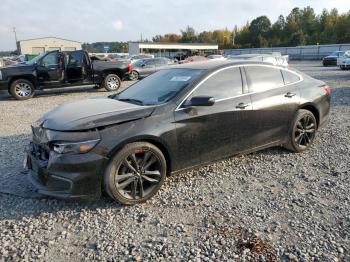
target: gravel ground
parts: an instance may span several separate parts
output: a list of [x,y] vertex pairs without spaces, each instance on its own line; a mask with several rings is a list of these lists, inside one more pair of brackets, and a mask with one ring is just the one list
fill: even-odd
[[28,143],[30,135],[30,124],[59,103],[107,94],[102,91],[97,91],[91,88],[75,88],[42,92],[35,98],[22,102],[12,100],[5,94],[0,94],[0,255],[0,261],[73,261],[92,260],[115,261],[151,261],[155,260],[172,261],[227,261],[350,261],[350,154],[350,71],[342,71],[335,68],[324,68],[315,62],[300,62],[292,64],[302,71],[327,82],[332,88],[332,105],[330,123],[318,133],[313,149],[301,154],[294,154],[279,148],[274,148],[243,156],[234,157],[188,172],[169,177],[160,192],[146,204],[135,206],[122,206],[107,198],[92,202],[70,202],[51,199],[34,193],[22,172],[23,147]]

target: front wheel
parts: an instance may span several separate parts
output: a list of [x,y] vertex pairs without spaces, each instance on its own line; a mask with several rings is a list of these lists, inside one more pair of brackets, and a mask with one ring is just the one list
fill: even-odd
[[9,92],[15,99],[20,100],[25,100],[30,98],[33,97],[34,93],[34,87],[33,83],[25,79],[18,79],[13,82],[10,87]]
[[112,74],[108,74],[105,78],[103,83],[104,87],[107,91],[116,91],[120,88],[121,84],[121,79],[117,76],[119,75]]
[[154,145],[146,142],[135,142],[124,146],[112,159],[106,170],[104,177],[104,188],[110,196],[122,204],[131,205],[145,202],[157,193],[165,180],[167,170],[165,158],[161,151]]
[[313,113],[307,110],[302,109],[298,110],[293,122],[289,136],[289,140],[285,147],[290,150],[294,152],[302,152],[310,148],[314,140],[316,134],[317,126],[317,122],[315,117]]

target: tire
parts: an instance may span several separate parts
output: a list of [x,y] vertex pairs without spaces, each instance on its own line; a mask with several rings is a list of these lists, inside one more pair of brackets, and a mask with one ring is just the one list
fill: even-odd
[[116,91],[120,88],[121,84],[121,79],[117,76],[119,75],[112,74],[108,74],[105,78],[103,82],[103,87],[108,91]]
[[288,137],[288,141],[289,140],[285,146],[290,151],[299,153],[309,149],[314,141],[317,129],[317,122],[315,117],[313,113],[309,111],[304,109],[299,109],[292,123]]
[[19,79],[12,82],[10,87],[9,92],[15,99],[20,100],[25,100],[29,99],[33,97],[35,88],[34,87],[33,83],[25,79]]
[[129,75],[129,80],[134,81],[138,80],[139,78],[139,73],[135,70],[133,70]]
[[104,176],[104,188],[110,197],[122,204],[127,205],[139,204],[145,202],[156,194],[164,182],[166,177],[167,170],[167,166],[165,158],[160,149],[152,144],[145,142],[136,142],[128,144],[116,153],[107,167]]

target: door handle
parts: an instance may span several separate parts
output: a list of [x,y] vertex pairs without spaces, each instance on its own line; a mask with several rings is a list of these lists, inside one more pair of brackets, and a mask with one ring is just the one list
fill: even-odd
[[244,109],[249,106],[249,104],[241,103],[240,103],[235,107],[239,109]]
[[289,92],[285,94],[285,97],[290,98],[291,98],[296,95],[296,94]]

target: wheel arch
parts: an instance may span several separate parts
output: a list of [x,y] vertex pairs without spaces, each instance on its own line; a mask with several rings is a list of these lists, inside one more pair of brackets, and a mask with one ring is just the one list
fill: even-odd
[[158,137],[148,135],[146,136],[139,136],[130,138],[124,141],[116,146],[108,153],[107,158],[111,158],[126,145],[131,143],[140,142],[147,142],[154,145],[154,146],[158,147],[163,154],[165,158],[167,166],[167,174],[170,174],[173,166],[171,155],[169,148],[164,141],[163,141]]
[[29,81],[33,84],[35,90],[37,87],[37,82],[35,76],[31,75],[21,75],[19,76],[15,76],[11,77],[11,78],[8,83],[8,91],[10,91],[10,88],[13,82],[17,80],[22,79]]
[[311,103],[306,103],[308,104],[304,104],[299,107],[299,109],[302,109],[310,111],[315,117],[316,119],[317,124],[317,128],[319,127],[320,123],[320,113],[316,106],[315,105]]
[[103,79],[106,79],[104,78],[108,76],[106,75],[113,74],[117,75],[120,79],[122,81],[124,75],[123,70],[119,69],[107,69],[103,71]]

